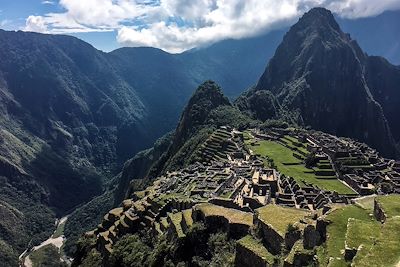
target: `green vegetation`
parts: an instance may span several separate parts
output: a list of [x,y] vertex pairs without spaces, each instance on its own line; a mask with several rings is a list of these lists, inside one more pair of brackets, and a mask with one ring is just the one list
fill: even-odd
[[[108,262],[106,262],[106,266],[115,267],[156,266],[199,266],[203,267],[210,266],[233,266],[235,247],[235,241],[228,238],[227,234],[219,232],[215,233],[209,233],[203,224],[195,223],[189,230],[184,238],[177,242],[169,242],[164,235],[154,239],[149,238],[148,232],[142,232],[132,235],[126,235],[119,240],[115,245]],[[97,256],[93,252],[89,252],[90,257],[97,261]]]
[[378,196],[376,197],[376,201],[380,204],[385,212],[385,213],[389,218],[395,216],[400,216],[400,195],[389,195],[387,196]]
[[348,220],[346,238],[346,243],[349,248],[353,248],[357,249],[361,244],[364,246],[369,247],[373,244],[379,235],[381,226],[380,222],[374,221],[365,221],[353,218],[349,218]]
[[212,204],[208,203],[204,203],[196,206],[196,208],[203,212],[206,217],[209,216],[222,216],[229,220],[229,222],[233,223],[246,224],[250,226],[252,225],[253,221],[253,217],[252,213],[244,212],[238,210],[226,208]]
[[275,256],[270,253],[263,245],[263,244],[250,235],[248,235],[237,241],[238,243],[249,250],[253,252],[260,257],[268,262],[268,263],[273,264],[275,260]]
[[276,205],[267,205],[256,210],[258,213],[258,218],[264,222],[270,224],[283,238],[289,226],[294,224],[309,215],[311,214],[304,210],[284,207]]
[[287,262],[293,265],[295,256],[300,254],[303,255],[308,255],[312,257],[314,254],[314,250],[312,249],[306,249],[304,248],[302,240],[298,240],[293,246],[291,250],[285,260]]
[[168,215],[171,220],[172,224],[173,224],[177,234],[178,238],[182,238],[186,236],[185,235],[181,226],[181,221],[182,223],[183,216],[182,212],[179,212],[175,213],[169,213]]
[[66,263],[60,262],[60,255],[58,249],[53,245],[47,245],[33,252],[29,256],[33,264],[33,267],[61,267],[65,266],[66,267],[67,265]]
[[400,248],[399,244],[400,236],[400,217],[395,217],[387,219],[387,220],[382,227],[379,237],[369,249],[368,253],[364,253],[363,257],[357,259],[357,266],[372,266],[376,267],[381,266],[397,266],[400,262]]
[[147,245],[140,239],[138,235],[125,235],[114,245],[112,255],[111,253],[110,260],[111,266],[121,266],[125,267],[132,266],[132,267],[137,266],[144,266],[147,262],[148,258],[151,253],[151,248]]
[[183,216],[183,220],[184,219],[186,223],[189,227],[193,225],[192,213],[192,209],[186,209],[188,210],[183,210],[182,212]]
[[349,206],[340,207],[330,213],[330,214],[325,218],[331,222],[327,227],[327,240],[323,251],[318,254],[322,266],[326,266],[327,262],[330,257],[341,259],[336,261],[337,266],[340,266],[340,264],[344,264],[344,258],[342,253],[345,248],[345,242],[346,238],[347,226],[349,218],[354,218],[366,222],[374,222],[374,219],[369,215],[373,210],[366,210],[357,206],[351,205]]
[[113,206],[113,200],[114,200],[112,191],[108,191],[101,195],[95,198],[85,205],[75,210],[73,214],[70,216],[65,224],[64,233],[67,238],[63,248],[64,252],[69,255],[74,255],[76,248],[76,243],[81,235],[83,233],[91,230],[97,226],[101,221],[103,217]]
[[267,158],[271,159],[277,168],[281,173],[294,178],[298,183],[304,184],[303,181],[313,184],[323,189],[335,191],[341,194],[354,194],[354,191],[336,179],[318,179],[313,169],[307,169],[301,161],[293,156],[293,151],[290,149],[274,141],[260,141],[253,145],[251,144],[254,140],[247,140],[246,143],[249,148],[256,154],[261,155],[263,158],[265,163],[268,164]]
[[53,234],[53,238],[56,238],[61,236],[65,234],[64,233],[66,221],[65,221],[61,223],[57,226],[57,227],[54,233]]
[[371,195],[373,196],[368,196],[360,198],[355,201],[355,204],[360,206],[362,208],[369,210],[373,210],[374,208],[374,201],[376,197],[377,196]]

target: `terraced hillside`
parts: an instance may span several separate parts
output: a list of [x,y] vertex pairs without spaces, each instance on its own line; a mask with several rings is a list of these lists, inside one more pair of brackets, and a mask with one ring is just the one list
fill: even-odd
[[[327,227],[327,240],[326,244],[321,251],[321,266],[397,266],[400,260],[400,248],[397,241],[400,240],[399,222],[400,214],[398,204],[400,200],[400,195],[392,195],[390,196],[373,196],[366,198],[355,200],[355,205],[337,208],[325,217],[326,221],[330,224]],[[387,215],[385,221],[381,221],[379,216],[380,212]]]
[[354,191],[337,179],[337,175],[328,157],[324,156],[318,157],[314,167],[307,168],[305,165],[305,159],[310,155],[310,151],[307,150],[307,142],[305,141],[301,142],[298,138],[288,135],[274,133],[269,140],[248,134],[245,143],[250,150],[255,154],[261,157],[267,165],[276,167],[280,172],[288,176],[292,177],[301,184],[310,183],[318,186],[323,189],[335,191],[342,194],[353,194]]
[[232,141],[232,136],[230,132],[226,129],[220,128],[213,133],[206,141],[201,147],[199,152],[199,156],[203,161],[208,162],[219,160],[227,160],[227,154],[235,152],[238,149],[234,141]]
[[[271,129],[267,132],[253,129],[243,132],[224,126],[211,133],[202,146],[201,155],[205,160],[180,169],[166,172],[152,181],[144,190],[135,192],[118,207],[108,212],[95,230],[86,233],[79,243],[77,255],[74,262],[75,266],[101,265],[106,266],[163,266],[184,264],[198,266],[205,264],[216,266],[364,266],[367,262],[377,266],[395,266],[400,254],[397,243],[400,195],[362,197],[339,179],[343,175],[342,170],[336,170],[342,157],[346,154],[341,150],[337,153],[327,149],[335,138],[318,133],[295,129]],[[381,159],[366,148],[358,154],[370,161],[369,155],[374,155],[376,163]],[[326,186],[331,186],[331,180],[341,185],[348,191],[327,190]],[[396,165],[387,168],[393,171]],[[289,178],[286,171],[294,176]],[[308,176],[301,176],[305,172]]]

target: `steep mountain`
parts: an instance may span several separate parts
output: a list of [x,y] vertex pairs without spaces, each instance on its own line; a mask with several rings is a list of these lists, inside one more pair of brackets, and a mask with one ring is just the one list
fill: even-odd
[[[369,67],[370,71],[366,71],[369,62],[374,61],[368,57],[348,34],[343,33],[330,11],[322,8],[315,8],[304,15],[286,34],[256,86],[247,96],[247,100],[257,96],[262,91],[266,90],[273,94],[283,109],[299,116],[298,122],[333,134],[350,137],[366,142],[386,155],[391,156],[395,155],[395,143],[393,137],[392,126],[386,117],[385,108],[385,103],[379,101],[374,92],[382,90],[377,82],[374,83],[375,89],[370,87],[375,79],[376,72]],[[389,96],[390,92],[399,91],[394,88],[397,68],[392,66],[392,75],[387,74],[388,83],[384,96]],[[256,112],[265,105],[270,105],[270,101],[249,101],[248,109],[261,118]],[[386,62],[385,71],[390,64]],[[397,141],[400,136],[396,136]]]
[[65,232],[68,237],[65,248],[66,252],[73,256],[75,249],[76,241],[83,232],[93,229],[108,210],[120,204],[122,200],[136,191],[141,190],[150,183],[152,179],[166,172],[181,168],[195,162],[199,159],[199,152],[202,145],[217,128],[224,125],[229,125],[240,128],[258,124],[241,112],[229,102],[228,98],[224,96],[219,85],[212,81],[206,81],[197,88],[185,107],[175,131],[170,132],[155,142],[153,147],[138,153],[124,164],[122,171],[113,179],[114,181],[105,193],[95,198],[75,211],[68,220],[65,226]]
[[[169,54],[155,48],[132,48],[120,49],[110,53],[104,53],[95,49],[90,45],[74,37],[21,32],[0,31],[0,174],[6,186],[1,187],[0,200],[5,213],[15,211],[29,218],[9,216],[0,237],[10,248],[7,253],[12,250],[13,258],[24,250],[34,235],[33,245],[52,231],[54,217],[64,215],[76,206],[86,202],[103,192],[110,180],[115,181],[120,179],[129,181],[123,173],[112,179],[124,162],[141,150],[150,147],[155,140],[175,127],[181,111],[196,85],[205,80],[214,77],[225,82],[236,96],[241,88],[250,85],[258,74],[241,76],[239,72],[247,72],[251,59],[246,64],[233,66],[229,64],[237,53],[244,53],[253,42],[228,41],[220,46],[232,48],[222,54],[218,52],[221,48],[217,45],[208,48],[210,52],[207,56],[199,50],[177,55]],[[24,222],[20,241],[13,238],[11,225]],[[259,66],[273,52],[272,46],[260,55]],[[116,199],[120,199],[125,192],[117,190]],[[161,156],[151,152],[146,156],[155,157]],[[226,72],[222,66],[233,67]],[[276,43],[282,34],[276,33]],[[38,221],[38,225],[28,224],[33,221]],[[113,203],[110,199],[101,203]],[[264,39],[259,39],[260,48]],[[132,160],[137,163],[142,159]],[[141,165],[147,166],[144,160]],[[36,213],[31,210],[42,211]]]
[[[54,217],[66,214],[73,208],[90,200],[91,207],[102,206],[107,209],[121,200],[131,179],[144,177],[149,174],[149,168],[158,171],[186,164],[195,156],[190,153],[215,127],[228,124],[251,123],[248,118],[220,97],[220,105],[210,102],[213,109],[205,114],[197,129],[205,128],[196,135],[186,129],[196,128],[184,121],[198,118],[195,113],[183,117],[177,137],[169,136],[159,141],[160,145],[139,154],[125,164],[122,173],[116,174],[125,161],[143,149],[150,147],[156,139],[175,128],[180,112],[198,84],[209,79],[215,80],[225,88],[224,93],[231,98],[235,97],[246,88],[250,87],[262,73],[266,62],[272,55],[283,35],[285,30],[274,31],[263,36],[239,40],[226,40],[204,48],[196,49],[175,55],[152,48],[124,48],[108,53],[103,53],[76,38],[19,32],[8,32],[0,30],[0,180],[0,211],[5,218],[0,224],[0,258],[10,258],[15,265],[16,256],[25,249],[30,240],[32,246],[52,232]],[[366,82],[374,99],[381,104],[393,135],[398,137],[398,126],[394,125],[397,103],[395,98],[398,68],[379,58],[368,57],[365,61],[365,73],[379,72],[385,81],[384,89],[377,76],[367,75]],[[254,95],[252,90],[242,97],[241,108],[248,110],[256,117],[263,120],[273,117],[299,118],[297,110],[283,111],[282,104],[271,91],[259,90]],[[380,53],[373,41],[364,37],[363,42],[371,45],[368,51]],[[360,27],[352,27],[356,22],[340,20],[340,24],[347,23],[349,29],[360,31]],[[379,112],[374,104],[369,106],[372,118]],[[88,213],[82,208],[76,218],[85,218]],[[377,119],[376,124],[383,129],[386,123]],[[159,165],[152,165],[157,158],[163,159]],[[98,198],[91,199],[105,190],[105,194]],[[93,208],[90,215],[96,216],[97,209]],[[395,45],[395,36],[389,43]],[[210,95],[219,93],[206,90]],[[215,88],[210,82],[206,87]],[[20,239],[15,238],[18,231]],[[391,53],[389,59],[395,58]]]
[[[2,180],[0,199],[3,207],[19,216],[6,216],[2,229],[0,239],[12,246],[18,256],[29,244],[34,245],[54,229],[54,216],[64,214],[76,206],[85,202],[102,192],[102,184],[105,177],[109,176],[124,158],[119,153],[118,146],[126,146],[141,150],[146,142],[150,142],[152,136],[144,133],[146,111],[143,104],[134,91],[116,72],[104,54],[76,38],[29,33],[0,31],[0,160],[1,164],[0,173]],[[121,140],[121,132],[125,129],[143,141],[139,143],[131,139]],[[12,225],[20,225],[18,240],[9,234],[15,230]]]
[[371,56],[367,58],[366,67],[366,81],[374,97],[381,105],[386,118],[390,126],[390,129],[397,143],[399,149],[400,137],[400,126],[398,122],[398,116],[400,109],[400,66],[391,65],[385,58]]
[[349,32],[354,40],[355,38],[363,50],[370,55],[385,57],[391,64],[400,65],[400,29],[398,26],[400,23],[400,10],[394,11],[387,11],[377,16],[357,19],[349,19],[337,18],[338,22],[344,32]]

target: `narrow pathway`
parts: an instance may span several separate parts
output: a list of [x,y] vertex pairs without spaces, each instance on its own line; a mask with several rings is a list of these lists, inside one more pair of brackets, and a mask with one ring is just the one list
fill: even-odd
[[56,225],[56,229],[50,237],[50,238],[44,241],[39,245],[34,247],[28,251],[28,250],[24,251],[19,257],[20,261],[20,267],[32,267],[32,262],[29,256],[29,254],[40,249],[41,248],[51,244],[55,246],[59,251],[60,253],[61,248],[64,243],[66,238],[63,234],[61,236],[55,237],[55,233],[56,234],[59,227],[67,221],[68,217],[68,215],[63,217],[60,220],[56,221],[57,227]]

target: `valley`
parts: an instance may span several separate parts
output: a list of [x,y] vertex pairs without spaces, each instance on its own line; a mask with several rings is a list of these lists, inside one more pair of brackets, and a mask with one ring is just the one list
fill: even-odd
[[[230,39],[177,54],[150,47],[122,48],[106,53],[72,36],[0,30],[0,217],[0,266],[82,266],[252,266],[398,266],[400,253],[397,242],[399,238],[400,164],[400,130],[397,117],[400,111],[400,69],[396,53],[397,29],[379,30],[398,18],[399,11],[388,12],[376,17],[356,20],[340,17],[323,8],[311,8],[292,27],[272,30],[264,35],[241,39]],[[377,25],[369,31],[388,37],[385,44],[368,42],[360,21]],[[370,55],[371,51],[389,58]]]

